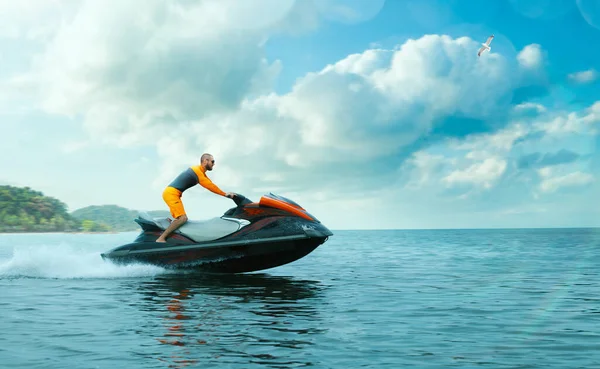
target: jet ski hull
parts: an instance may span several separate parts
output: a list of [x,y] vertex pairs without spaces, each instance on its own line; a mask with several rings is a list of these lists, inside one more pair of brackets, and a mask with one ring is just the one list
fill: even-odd
[[[253,203],[244,198],[245,202],[230,210],[221,217],[202,222],[189,222],[171,235],[164,244],[155,242],[168,223],[141,217],[134,219],[143,230],[132,243],[120,246],[102,254],[102,258],[122,265],[135,263],[150,264],[169,269],[195,270],[213,273],[242,273],[268,269],[290,263],[306,256],[326,241],[333,233],[311,215],[302,217],[289,214],[280,209]],[[230,221],[236,223],[235,230],[231,231]],[[205,241],[197,242],[203,236]],[[208,234],[212,234],[212,239],[208,239]],[[189,234],[194,234],[195,241]]]
[[[105,259],[109,259],[117,264],[123,265],[137,263],[156,265],[168,269],[189,270],[191,269],[214,273],[242,273],[263,270],[283,265],[294,261],[306,256],[327,240],[327,236],[322,238],[288,239],[281,239],[244,244],[212,245],[201,245],[197,244],[183,245],[165,245],[165,243],[148,242],[127,244],[101,256]],[[135,252],[136,247],[143,247],[142,251]]]

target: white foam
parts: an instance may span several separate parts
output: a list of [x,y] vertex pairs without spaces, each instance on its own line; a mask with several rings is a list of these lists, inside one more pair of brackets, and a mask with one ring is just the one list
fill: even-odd
[[165,269],[149,265],[137,265],[119,266],[102,259],[99,251],[93,251],[64,244],[57,245],[23,246],[13,248],[12,257],[7,260],[0,261],[0,277],[58,278],[62,279],[75,278],[114,278],[152,276],[167,273]]

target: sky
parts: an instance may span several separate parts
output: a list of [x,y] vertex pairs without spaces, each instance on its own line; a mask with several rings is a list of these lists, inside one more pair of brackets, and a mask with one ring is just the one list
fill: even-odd
[[[65,202],[70,211],[89,205],[113,204],[137,210],[168,210],[160,194],[175,176],[210,152],[217,162],[209,176],[223,191],[240,193],[255,201],[269,191],[295,200],[331,229],[397,229],[576,227],[600,226],[598,128],[600,124],[600,47],[600,0],[218,0],[132,0],[128,1],[34,0],[23,2],[0,0],[0,184],[29,187]],[[221,215],[235,204],[198,186],[185,192],[183,199],[189,218],[201,220]],[[479,46],[493,33],[491,50],[477,57]]]

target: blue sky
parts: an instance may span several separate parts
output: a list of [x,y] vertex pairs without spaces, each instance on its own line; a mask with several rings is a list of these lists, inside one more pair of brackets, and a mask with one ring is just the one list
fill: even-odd
[[[69,0],[52,2],[2,3],[0,7],[0,117],[1,127],[0,183],[31,187],[64,201],[71,210],[94,204],[115,204],[138,210],[166,209],[160,193],[176,174],[197,162],[202,152],[212,152],[218,162],[210,176],[224,191],[239,192],[255,200],[269,190],[294,199],[333,229],[526,227],[600,226],[600,211],[593,201],[599,193],[598,127],[600,122],[600,47],[600,0],[491,0],[487,1],[381,0],[295,0],[109,2]],[[221,214],[233,204],[197,186],[185,193],[184,202],[191,218],[204,219]],[[477,50],[490,34],[495,34],[491,51],[478,58]]]

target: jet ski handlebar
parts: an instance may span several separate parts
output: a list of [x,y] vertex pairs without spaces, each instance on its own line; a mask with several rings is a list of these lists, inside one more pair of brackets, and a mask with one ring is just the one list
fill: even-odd
[[252,201],[240,194],[235,193],[232,199],[235,203],[237,206],[241,206],[246,205],[252,203]]

